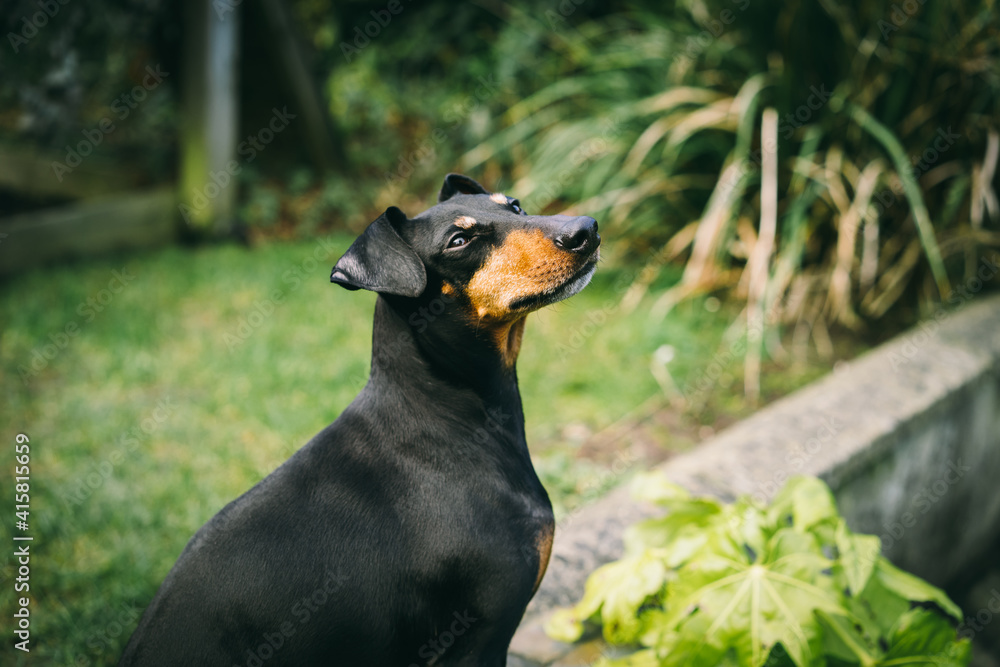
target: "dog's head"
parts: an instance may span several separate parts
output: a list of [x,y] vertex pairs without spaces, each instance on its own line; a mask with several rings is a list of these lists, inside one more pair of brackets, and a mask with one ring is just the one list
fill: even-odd
[[600,240],[595,219],[587,217],[527,215],[516,200],[499,193],[490,193],[473,179],[452,173],[446,177],[435,206],[411,219],[398,208],[390,207],[366,229],[334,267],[330,280],[349,289],[368,289],[382,294],[425,301],[441,294],[462,304],[467,319],[478,327],[496,328],[498,335],[506,338],[508,330],[530,312],[578,293],[590,280],[598,262]]

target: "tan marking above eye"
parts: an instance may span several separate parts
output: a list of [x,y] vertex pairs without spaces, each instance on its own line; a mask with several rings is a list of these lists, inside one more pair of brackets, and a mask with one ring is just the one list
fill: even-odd
[[477,224],[477,220],[470,216],[461,216],[455,220],[453,224],[459,228],[467,230],[473,228]]
[[509,202],[507,196],[501,193],[494,193],[490,195],[490,199],[496,203],[503,205],[505,205]]
[[560,250],[540,230],[536,229],[531,231],[515,230],[508,234],[503,244],[493,250],[482,267],[477,271],[468,284],[466,294],[477,317],[494,321],[507,321],[518,315],[509,311],[510,305],[519,299],[543,294],[558,287],[573,274],[580,264],[576,257]]

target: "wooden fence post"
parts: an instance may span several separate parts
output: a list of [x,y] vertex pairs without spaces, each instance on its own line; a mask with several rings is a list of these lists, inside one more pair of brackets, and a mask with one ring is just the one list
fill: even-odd
[[238,191],[236,172],[239,166],[235,159],[238,130],[238,77],[240,0],[187,0],[184,4],[184,29],[180,175],[179,180],[179,208],[184,221],[198,232],[225,233],[233,224]]

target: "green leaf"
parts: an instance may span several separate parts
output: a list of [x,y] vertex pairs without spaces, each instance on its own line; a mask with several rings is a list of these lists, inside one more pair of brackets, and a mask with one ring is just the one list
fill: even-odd
[[639,641],[642,646],[653,647],[672,644],[677,637],[672,625],[667,620],[668,616],[662,607],[647,609],[641,613],[640,618],[641,627]]
[[808,558],[821,570],[829,567],[831,562],[823,556],[818,542],[812,534],[786,528],[776,532],[766,545],[764,554],[762,554],[764,562],[776,562],[780,560],[786,560],[796,557]]
[[910,600],[885,587],[880,578],[873,574],[861,594],[847,598],[847,603],[855,619],[863,625],[865,634],[874,640],[887,637],[898,618],[912,607]]
[[677,646],[687,645],[690,656],[686,664],[708,664],[704,660],[717,658],[727,648],[734,648],[739,663],[756,667],[764,664],[772,648],[780,642],[796,666],[807,667],[819,653],[821,634],[813,612],[818,608],[833,614],[846,614],[830,576],[824,574],[830,562],[816,552],[818,548],[812,537],[787,529],[772,538],[763,562],[751,564],[726,558],[708,557],[693,561],[679,571],[677,581],[668,588],[668,610],[689,610],[679,620],[679,629],[683,639]]
[[595,663],[593,667],[660,667],[660,662],[655,651],[651,649],[647,649],[638,651],[622,658],[614,659],[603,658]]
[[829,656],[850,664],[857,663],[867,667],[875,664],[877,654],[881,653],[869,638],[847,617],[831,614],[821,610],[815,612],[823,629],[824,643],[824,652]]
[[666,516],[642,521],[627,529],[624,539],[627,553],[632,554],[643,548],[667,548],[673,541],[685,536],[700,534],[706,535],[720,516],[719,504],[698,499],[685,501],[674,505]]
[[657,653],[661,658],[663,667],[704,667],[726,664],[740,664],[733,658],[727,658],[735,652],[728,647],[730,637],[723,632],[716,631],[709,633],[711,619],[705,615],[694,613],[687,617],[677,631],[665,637],[666,641],[656,646]]
[[625,644],[636,642],[642,632],[638,612],[650,597],[661,592],[670,574],[662,560],[649,551],[638,555],[601,566],[587,580],[584,596],[575,607],[556,611],[545,624],[546,634],[559,641],[574,642],[582,636],[584,622],[601,611],[604,637],[611,643]]
[[608,596],[614,594],[614,589],[624,584],[631,566],[627,559],[606,564],[596,569],[586,580],[584,595],[576,605],[570,608],[557,610],[546,623],[544,629],[549,636],[557,641],[572,642],[579,639],[583,632],[583,623],[598,613]]
[[584,629],[583,620],[575,608],[558,608],[546,621],[544,625],[544,631],[550,638],[567,643],[572,643],[580,639]]
[[606,592],[602,608],[603,633],[606,640],[613,644],[625,644],[637,642],[641,633],[641,626],[638,613],[641,606],[651,597],[656,595],[662,591],[667,577],[667,569],[662,560],[647,552],[638,558],[624,560],[619,563],[620,569],[614,570]]
[[712,531],[717,530],[723,507],[712,499],[693,498],[681,487],[668,481],[662,473],[647,473],[636,476],[632,488],[633,496],[639,499],[657,503],[667,508],[668,512],[665,516],[639,522],[627,529],[624,538],[626,555],[635,555],[646,549],[655,549],[669,567],[677,568],[703,547]]
[[838,565],[844,574],[852,595],[856,595],[864,590],[874,570],[876,564],[881,557],[881,541],[877,536],[853,534],[847,527],[846,522],[841,519],[837,524],[835,535],[835,543],[839,552]]
[[827,485],[818,478],[802,476],[797,476],[790,479],[786,485],[773,500],[769,516],[773,524],[779,524],[785,516],[791,515],[795,527],[805,531],[818,523],[827,520],[836,520],[839,516],[834,498]]
[[877,120],[863,108],[853,103],[848,103],[848,110],[857,123],[883,145],[890,156],[903,187],[904,194],[910,203],[914,221],[940,295],[943,300],[950,294],[951,289],[936,237],[933,224],[925,204],[908,155],[896,136],[891,130]]
[[956,621],[962,621],[962,611],[942,590],[913,575],[898,569],[882,556],[878,561],[874,574],[885,588],[910,601],[933,602]]
[[967,664],[970,657],[970,642],[966,639],[958,640],[953,626],[946,618],[931,610],[915,608],[902,615],[893,629],[886,655],[877,665],[887,667],[934,665],[944,667],[962,667]]
[[681,486],[669,481],[663,473],[658,471],[638,473],[633,479],[630,488],[631,496],[636,500],[662,504],[690,500],[690,494]]
[[722,520],[724,520],[726,529],[735,534],[754,553],[759,555],[764,552],[768,538],[773,534],[761,509],[747,499],[739,499],[732,505],[724,508]]
[[667,567],[674,569],[678,568],[704,550],[715,533],[711,532],[706,529],[683,531],[662,547],[654,549]]

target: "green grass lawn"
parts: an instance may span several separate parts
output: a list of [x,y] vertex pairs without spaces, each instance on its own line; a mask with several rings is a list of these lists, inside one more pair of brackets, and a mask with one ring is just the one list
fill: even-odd
[[[27,433],[31,448],[31,624],[33,647],[30,657],[12,648],[9,633],[0,650],[1,664],[113,665],[143,608],[193,532],[226,503],[261,479],[340,413],[367,380],[374,294],[346,291],[328,283],[329,268],[351,240],[342,236],[319,240],[263,245],[252,250],[233,246],[181,248],[80,262],[34,271],[0,285],[0,379],[4,398],[0,410],[12,470],[14,434]],[[679,386],[704,371],[717,351],[733,312],[708,312],[700,300],[681,304],[664,322],[652,322],[643,306],[625,316],[617,306],[632,276],[605,268],[579,296],[530,316],[518,367],[532,452],[559,511],[626,476],[580,454],[581,441],[664,395],[648,367],[654,350],[668,343],[676,353],[670,371]],[[766,394],[781,393],[818,375],[822,366],[767,377]],[[4,610],[13,609],[15,560],[7,555],[0,571],[0,599]],[[743,410],[738,399],[728,398],[711,419],[738,416]],[[689,447],[692,439],[664,433],[664,449]],[[0,535],[9,546],[13,518],[3,520]],[[4,473],[2,496],[12,500],[11,475]],[[717,389],[721,395],[738,396],[737,387]]]

